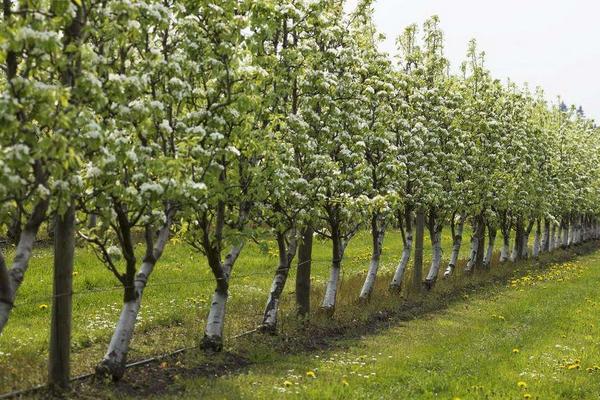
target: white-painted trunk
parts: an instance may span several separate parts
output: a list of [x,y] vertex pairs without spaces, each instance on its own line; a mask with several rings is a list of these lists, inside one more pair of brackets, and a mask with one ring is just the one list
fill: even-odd
[[329,280],[327,282],[325,294],[323,299],[321,307],[326,310],[334,310],[336,301],[336,296],[340,278],[341,268],[335,265],[331,268]]
[[476,261],[479,244],[479,239],[476,233],[477,229],[476,225],[473,228],[473,233],[471,239],[471,243],[469,257],[468,261],[466,265],[465,270],[467,272],[472,272],[474,268]]
[[509,243],[507,243],[503,242],[500,253],[499,262],[502,263],[506,262],[509,258],[510,247]]
[[524,232],[522,239],[522,250],[521,259],[527,259],[529,256],[529,248],[528,246],[530,233]]
[[453,244],[452,251],[449,263],[444,273],[444,278],[449,277],[453,272],[456,267],[458,260],[461,246],[465,220],[465,216],[466,215],[462,214],[459,221],[453,240]]
[[441,239],[442,231],[441,226],[436,226],[435,232],[431,232],[430,237],[432,248],[432,261],[430,267],[429,272],[426,278],[425,282],[428,287],[432,287],[436,281],[439,274],[442,258],[442,248]]
[[534,254],[532,254],[534,258],[538,258],[540,253],[541,245],[541,236],[539,230],[540,229],[536,229],[534,234],[533,253]]
[[[223,336],[226,306],[228,295],[228,289],[222,291],[218,285],[212,297],[211,304],[204,332],[202,343],[202,348],[216,351],[221,351],[223,346]],[[228,286],[232,270],[236,261],[243,248],[244,244],[243,242],[233,246],[222,264],[222,267],[226,281],[224,286]]]
[[399,290],[401,286],[402,282],[410,257],[412,249],[413,235],[412,229],[406,232],[406,243],[404,244],[401,259],[396,269],[392,280],[390,285],[390,289],[395,290]]
[[503,237],[502,247],[501,249],[499,261],[501,263],[503,263],[509,260],[510,256],[510,235],[504,232],[502,233]]
[[16,248],[15,254],[9,274],[9,294],[0,296],[7,300],[0,302],[0,334],[1,334],[7,322],[15,300],[17,292],[21,285],[29,265],[29,261],[31,257],[33,247],[39,226],[38,224],[36,227],[30,227],[23,230]]
[[376,278],[380,263],[380,259],[382,251],[385,229],[384,224],[381,217],[375,217],[372,228],[372,238],[373,242],[372,255],[369,267],[365,281],[361,290],[359,298],[366,301],[370,296],[374,288]]
[[510,261],[512,262],[516,262],[518,258],[518,252],[516,244],[514,244],[512,249],[510,257]]
[[216,290],[213,294],[207,322],[204,333],[205,337],[222,342],[222,338],[224,326],[224,320],[228,295],[228,291],[223,292]]
[[560,233],[560,229],[554,224],[552,224],[551,229],[551,244],[552,242],[551,249],[552,251],[556,250],[560,245],[559,235]]
[[568,247],[569,243],[569,233],[568,224],[563,223],[562,228],[562,245],[564,248]]
[[570,246],[574,245],[576,227],[574,223],[571,221],[568,222],[567,228],[568,246]]
[[136,300],[125,302],[122,309],[118,322],[110,342],[108,350],[100,364],[96,368],[97,374],[102,375],[111,376],[115,379],[119,379],[124,375],[126,364],[127,355],[135,324],[141,303],[141,294],[136,286],[136,295],[138,296]]
[[163,252],[169,237],[170,229],[174,212],[169,211],[165,225],[159,231],[157,240],[152,250],[152,256],[145,259],[142,264],[140,269],[135,278],[134,285],[135,299],[124,302],[122,310],[116,327],[106,352],[102,360],[96,368],[96,373],[105,376],[110,375],[114,380],[119,379],[124,375],[129,348],[140,309],[144,290],[157,262],[160,258]]
[[279,246],[279,265],[272,283],[264,313],[262,326],[265,331],[274,332],[277,324],[277,317],[281,295],[283,291],[288,277],[291,264],[296,253],[297,245],[297,240],[295,230],[290,235],[289,244],[286,249],[285,240],[281,237],[278,238]]
[[547,252],[551,251],[551,241],[550,224],[547,218],[544,222],[544,229],[542,238],[541,242],[540,253]]
[[489,268],[491,264],[495,243],[496,235],[496,230],[491,228],[488,232],[488,237],[489,235],[486,251],[486,253],[483,259],[483,264],[484,268]]
[[337,293],[340,281],[341,269],[341,264],[347,243],[341,236],[338,228],[332,229],[332,259],[330,277],[327,283],[325,292],[321,307],[326,313],[330,314],[334,313]]

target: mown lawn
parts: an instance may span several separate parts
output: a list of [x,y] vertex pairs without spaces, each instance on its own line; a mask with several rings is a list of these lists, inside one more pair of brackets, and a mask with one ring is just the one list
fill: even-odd
[[[141,313],[129,358],[134,360],[195,344],[202,334],[211,294],[214,289],[214,282],[203,256],[184,243],[170,243],[156,268],[145,293]],[[52,270],[52,247],[40,247],[35,249],[25,280],[17,296],[16,306],[4,331],[0,337],[0,393],[45,382],[46,376]],[[120,311],[122,291],[117,280],[98,260],[90,248],[82,247],[76,250],[73,308],[73,371],[75,375],[92,371],[95,364],[101,359]],[[276,244],[267,240],[266,247],[250,243],[243,251],[233,273],[225,336],[227,343],[232,345],[231,337],[256,327],[260,321],[267,294],[277,263]],[[371,239],[369,232],[360,232],[350,243],[344,260],[340,304],[337,311],[343,312],[345,305],[352,304],[358,296],[361,281],[369,264]],[[331,257],[329,241],[316,240],[314,244],[313,261],[314,310],[318,307],[322,289],[328,277]],[[401,254],[401,238],[399,232],[390,231],[386,236],[377,291],[384,292]],[[293,295],[295,272],[293,268],[281,304],[281,321],[294,314],[294,299]],[[450,231],[446,229],[443,236],[445,264],[449,258],[451,245]],[[470,231],[466,229],[461,256],[467,256]],[[425,271],[430,260],[430,248],[426,237],[425,254]],[[7,262],[13,257],[9,248],[6,252]],[[139,247],[139,260],[144,255]],[[355,277],[352,287],[347,285]]]
[[298,398],[305,399],[594,399],[600,398],[600,251],[565,263],[556,264],[547,269],[532,269],[517,275],[506,284],[492,286],[453,303],[446,309],[357,338],[340,340],[331,349],[293,354],[274,352],[257,342],[251,353],[260,358],[242,372],[218,378],[182,378],[177,384],[177,393],[159,398],[248,399]]

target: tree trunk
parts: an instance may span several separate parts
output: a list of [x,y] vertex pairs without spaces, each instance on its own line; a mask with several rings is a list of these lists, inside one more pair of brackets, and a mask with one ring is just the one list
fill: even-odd
[[226,258],[221,267],[223,276],[219,282],[218,280],[217,286],[213,295],[205,329],[201,345],[201,349],[218,352],[223,349],[223,338],[224,322],[226,307],[228,296],[229,281],[233,266],[242,250],[244,243],[233,246]]
[[488,269],[491,267],[491,263],[492,259],[496,236],[497,234],[497,229],[491,225],[489,225],[488,228],[488,235],[489,239],[488,241],[487,248],[485,256],[483,260],[483,267],[484,269]]
[[401,259],[396,269],[392,280],[390,284],[390,289],[394,291],[400,291],[402,282],[411,254],[413,238],[412,215],[410,208],[406,207],[404,215],[404,220],[405,230],[403,230],[403,247]]
[[504,263],[510,259],[510,226],[506,225],[501,228],[502,238],[502,247],[500,255],[500,260],[499,258],[500,263]]
[[529,255],[529,246],[528,248],[529,238],[534,225],[535,220],[531,220],[526,228],[525,228],[523,232],[521,249],[520,258],[523,259],[528,259]]
[[550,226],[550,222],[548,218],[546,218],[544,222],[544,229],[542,242],[541,251],[546,253],[550,251],[551,249],[551,243]]
[[289,245],[283,234],[278,232],[277,239],[279,254],[279,264],[272,283],[264,313],[261,327],[264,332],[275,333],[277,324],[277,316],[281,295],[284,289],[289,273],[290,267],[297,250],[297,239],[294,229],[289,236]]
[[345,244],[340,235],[338,227],[334,227],[332,230],[332,240],[333,244],[332,253],[332,262],[330,276],[326,286],[325,294],[322,302],[321,307],[326,313],[331,315],[334,312],[336,303],[336,297],[340,279],[341,269],[341,263],[345,249]]
[[434,285],[438,277],[441,264],[442,254],[441,238],[442,230],[442,226],[437,219],[434,211],[430,211],[430,215],[428,227],[431,242],[432,252],[432,262],[427,276],[424,282],[425,287],[430,290]]
[[511,261],[515,262],[519,260],[523,254],[524,232],[523,222],[521,217],[518,217],[515,228],[515,238],[514,243],[513,254],[511,258]]
[[17,245],[22,232],[22,220],[21,211],[20,207],[16,207],[15,213],[11,215],[10,222],[7,233],[8,238],[13,244]]
[[64,390],[68,389],[70,381],[70,359],[71,337],[72,305],[72,283],[75,240],[75,214],[73,206],[69,206],[64,215],[56,215],[54,242],[54,262],[53,295],[49,349],[49,370],[48,383],[52,389]]
[[0,250],[0,309],[3,307],[12,307],[13,303],[12,304],[11,292],[12,294],[10,279],[10,275],[8,270],[6,264],[4,257]]
[[485,221],[483,215],[479,215],[479,221],[478,226],[479,228],[477,232],[479,238],[478,243],[477,255],[476,259],[475,268],[478,269],[483,268],[484,257],[485,247]]
[[564,217],[561,223],[562,241],[562,246],[563,248],[567,248],[569,243],[569,238],[568,219]]
[[20,239],[15,251],[15,254],[10,271],[6,271],[6,265],[4,268],[4,274],[8,276],[1,285],[6,291],[0,295],[0,334],[1,334],[7,322],[15,300],[16,294],[23,280],[28,267],[34,242],[39,228],[45,217],[48,204],[47,200],[41,200],[35,207],[27,223],[21,233]]
[[571,215],[568,219],[567,224],[567,239],[568,245],[569,247],[573,245],[574,243],[575,226],[574,221],[574,219]]
[[298,260],[296,280],[296,293],[297,311],[298,315],[303,317],[308,315],[310,311],[310,295],[311,283],[310,279],[311,275],[312,246],[313,234],[314,232],[311,226],[307,226],[302,232],[302,240],[299,247],[298,254]]
[[419,209],[416,214],[415,251],[414,264],[412,284],[413,289],[417,291],[421,290],[422,281],[423,259],[423,250],[425,218],[425,214],[423,210]]
[[383,215],[373,214],[371,223],[372,245],[372,255],[366,279],[361,290],[359,298],[363,301],[368,300],[374,288],[376,278],[380,263],[380,259],[382,251],[385,232],[385,224]]
[[465,268],[465,272],[473,272],[477,264],[481,247],[482,247],[480,243],[481,239],[481,232],[483,223],[479,215],[473,219],[472,227],[473,231],[471,239],[471,245],[469,258],[467,264]]
[[456,230],[452,229],[453,243],[452,251],[449,263],[444,274],[444,277],[449,277],[453,272],[456,267],[458,260],[461,246],[462,242],[462,238],[464,229],[464,225],[466,217],[464,213],[462,213]]
[[161,227],[154,247],[147,248],[147,252],[140,269],[135,278],[134,283],[134,293],[133,298],[126,298],[116,327],[106,352],[102,360],[96,367],[96,374],[99,376],[110,376],[115,380],[119,380],[123,376],[125,371],[128,351],[141,305],[142,298],[144,290],[157,262],[160,258],[168,241],[172,220],[174,216],[174,211],[168,211],[167,218],[165,224]]
[[541,246],[542,248],[541,241],[542,234],[541,229],[541,221],[538,219],[536,222],[536,228],[534,237],[533,250],[533,254],[532,252],[533,257],[537,259],[539,257]]

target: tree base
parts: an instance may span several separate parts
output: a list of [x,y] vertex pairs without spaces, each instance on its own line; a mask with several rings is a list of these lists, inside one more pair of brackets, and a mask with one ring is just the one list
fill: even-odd
[[401,290],[401,285],[391,284],[390,284],[388,288],[389,291],[393,293],[400,294]]
[[427,280],[423,281],[423,286],[427,291],[432,290],[436,282],[436,279],[425,279]]
[[221,352],[223,349],[223,341],[222,337],[218,336],[209,336],[205,335],[201,341],[200,348],[206,352]]
[[332,318],[334,314],[335,310],[335,306],[321,306],[320,310],[322,314],[330,318]]
[[268,334],[274,336],[278,335],[277,334],[277,325],[275,324],[264,323],[258,327],[258,332],[262,333],[263,334]]
[[110,378],[113,382],[117,382],[123,377],[125,373],[126,365],[125,361],[121,362],[117,362],[109,359],[103,359],[95,368],[95,378],[105,379]]

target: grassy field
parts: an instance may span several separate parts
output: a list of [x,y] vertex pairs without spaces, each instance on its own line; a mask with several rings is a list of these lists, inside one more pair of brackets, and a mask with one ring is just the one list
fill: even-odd
[[[170,243],[147,288],[130,355],[130,361],[196,344],[201,336],[214,283],[209,270],[202,256],[183,243]],[[35,250],[31,265],[17,299],[16,306],[8,325],[0,338],[0,393],[45,382],[46,372],[52,256],[51,248],[41,247]],[[75,375],[91,371],[103,354],[120,310],[122,292],[116,279],[96,258],[91,250],[81,247],[76,253],[75,270],[73,369]],[[389,232],[385,240],[380,275],[373,300],[368,306],[357,308],[356,301],[370,258],[370,238],[368,232],[361,232],[349,245],[343,267],[343,276],[336,313],[336,324],[350,327],[358,321],[366,321],[383,308],[395,308],[402,299],[389,293],[386,289],[401,252],[401,241],[399,232]],[[232,281],[226,328],[226,349],[240,349],[245,345],[231,338],[255,327],[260,321],[267,293],[277,261],[275,242],[268,242],[268,251],[252,243],[246,248],[236,265]],[[313,271],[313,309],[317,309],[329,271],[330,245],[324,241],[315,241]],[[280,332],[295,331],[293,284],[295,271],[292,270],[289,284],[284,292],[280,316]],[[450,253],[451,239],[447,229],[443,237],[445,264]],[[464,258],[468,251],[468,230],[461,254]],[[426,245],[426,263],[430,258],[430,248]],[[12,257],[9,249],[7,258]]]
[[[170,243],[156,268],[146,291],[130,354],[132,360],[192,345],[201,337],[214,284],[212,276],[203,256],[184,243]],[[35,249],[25,280],[18,294],[15,308],[0,339],[0,393],[17,388],[27,387],[45,381],[52,284],[52,248],[42,246]],[[122,291],[117,280],[98,260],[90,249],[83,247],[76,250],[73,307],[74,319],[73,374],[89,372],[102,356],[120,312]],[[236,264],[232,279],[225,334],[227,338],[256,327],[260,321],[268,289],[278,261],[275,241],[268,241],[268,250],[252,243],[245,248]],[[352,303],[358,296],[360,287],[347,286],[350,277],[364,276],[370,257],[370,236],[368,232],[360,232],[349,244],[343,266],[342,294],[339,309],[343,310],[344,303]],[[330,242],[315,240],[313,262],[314,308],[318,307],[320,293],[328,277],[331,255]],[[399,260],[402,248],[400,232],[389,232],[386,237],[382,259],[381,276],[387,276],[378,283],[380,290],[387,286],[389,277]],[[293,294],[295,271],[293,269],[281,305],[281,315],[283,321],[295,311]],[[447,229],[443,238],[446,259],[451,247],[450,233]],[[426,261],[430,258],[430,247],[425,245]],[[12,258],[12,249],[7,249],[7,262]],[[468,249],[465,244],[461,253],[466,256]],[[469,232],[465,232],[465,240],[468,244]],[[139,248],[139,260],[144,255]]]
[[535,269],[517,275],[506,284],[499,284],[453,303],[446,309],[355,338],[341,340],[329,348],[289,355],[270,350],[268,343],[256,342],[249,356],[256,358],[248,369],[219,378],[182,378],[175,385],[177,393],[156,398],[252,399],[296,398],[301,399],[537,399],[598,399],[600,395],[600,326],[598,319],[600,308],[600,253],[596,252],[573,261],[554,265],[546,269]]

